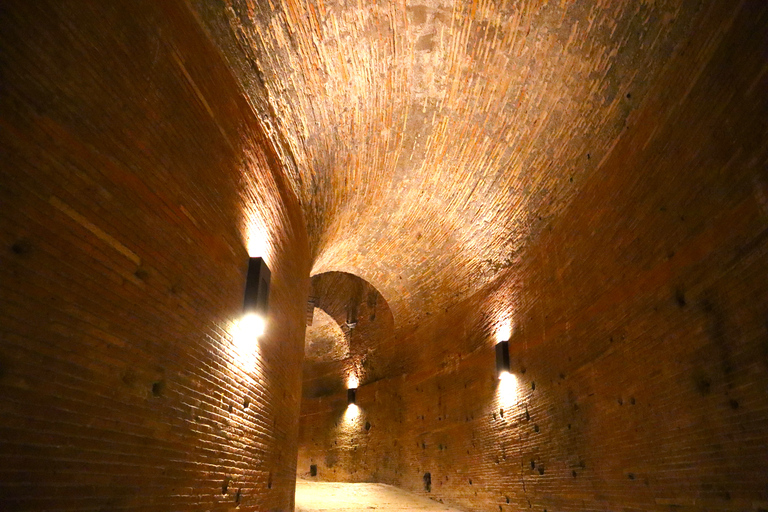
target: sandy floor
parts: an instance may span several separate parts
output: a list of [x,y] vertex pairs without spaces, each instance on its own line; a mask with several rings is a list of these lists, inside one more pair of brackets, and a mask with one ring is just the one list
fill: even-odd
[[411,511],[428,511],[459,512],[430,499],[415,495],[392,486],[381,484],[358,483],[313,482],[298,480],[296,486],[296,512],[316,512],[357,511],[373,510],[402,512]]

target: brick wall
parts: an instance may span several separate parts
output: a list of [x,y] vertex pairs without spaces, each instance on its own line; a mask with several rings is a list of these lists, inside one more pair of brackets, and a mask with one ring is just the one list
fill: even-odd
[[[261,130],[223,60],[181,2],[5,2],[0,10],[0,389],[0,510],[231,510],[292,510],[300,381],[295,370],[301,365],[309,256],[303,220]],[[232,335],[241,307],[249,245],[261,246],[272,270],[270,325],[254,354],[238,355]]]
[[[346,402],[341,394],[302,402],[300,475],[316,463],[319,479],[387,482],[474,510],[677,510],[768,510],[768,273],[768,205],[768,102],[765,97],[768,12],[763,4],[747,1],[736,14],[724,5],[707,15],[695,38],[671,61],[661,80],[629,119],[627,126],[593,180],[582,187],[562,216],[545,221],[542,233],[521,257],[522,266],[507,271],[504,278],[409,333],[396,332],[393,339],[417,365],[406,375],[372,383],[358,390],[359,417],[345,419]],[[500,384],[495,377],[493,343],[507,321],[512,322],[511,353],[516,385]]]
[[[361,384],[388,376],[402,373],[402,352],[400,347],[389,339],[393,331],[394,319],[386,301],[373,286],[358,276],[341,272],[326,272],[312,277],[310,295],[313,304],[330,316],[343,333],[348,352],[344,358],[306,360],[303,369],[303,395],[308,398],[327,395],[346,390],[351,379]],[[311,330],[307,330],[307,341],[311,342]]]

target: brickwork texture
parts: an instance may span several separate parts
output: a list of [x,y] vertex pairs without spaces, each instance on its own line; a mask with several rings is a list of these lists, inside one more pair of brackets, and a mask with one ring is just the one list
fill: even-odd
[[[393,484],[467,511],[768,511],[768,5],[765,1],[456,1],[139,0],[91,1],[7,0],[0,5],[0,511],[292,511],[296,478]],[[249,255],[264,257],[272,272],[268,327],[256,343],[238,332]],[[494,344],[509,338],[512,376],[501,381],[495,373]],[[357,386],[356,404],[346,403],[349,386]]]

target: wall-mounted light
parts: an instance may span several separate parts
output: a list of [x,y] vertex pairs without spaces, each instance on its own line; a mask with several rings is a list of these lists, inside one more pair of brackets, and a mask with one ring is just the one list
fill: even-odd
[[501,341],[495,346],[496,360],[496,370],[497,376],[501,379],[510,374],[509,341]]
[[247,273],[243,307],[243,316],[240,323],[241,332],[245,335],[252,338],[257,338],[263,333],[265,325],[268,308],[269,290],[271,274],[263,258],[257,257],[249,258],[249,264]]
[[259,314],[266,316],[268,308],[269,289],[271,273],[263,259],[259,257],[251,257],[249,261],[243,307],[244,314]]
[[348,405],[352,405],[356,404],[356,393],[357,389],[355,388],[351,388],[347,390],[347,401]]

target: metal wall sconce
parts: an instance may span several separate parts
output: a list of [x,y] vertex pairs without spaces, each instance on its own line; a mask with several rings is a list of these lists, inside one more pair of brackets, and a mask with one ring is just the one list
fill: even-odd
[[510,373],[509,341],[502,341],[495,345],[496,361],[496,372],[498,377],[501,378],[505,375]]
[[259,257],[249,258],[243,306],[243,316],[240,323],[242,333],[249,338],[257,338],[263,334],[268,310],[269,289],[271,273],[263,259]]
[[357,389],[355,388],[349,388],[347,392],[347,401],[348,405],[351,405],[356,404],[356,393]]
[[256,314],[266,317],[268,309],[269,290],[271,274],[269,269],[263,259],[259,257],[251,257],[249,261],[244,299],[243,315]]

